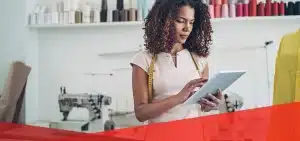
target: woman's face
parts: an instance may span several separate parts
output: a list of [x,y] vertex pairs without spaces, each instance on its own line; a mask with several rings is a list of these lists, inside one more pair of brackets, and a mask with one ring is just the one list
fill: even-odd
[[176,36],[176,42],[179,43],[184,44],[191,32],[193,28],[194,19],[194,15],[195,13],[194,9],[189,6],[184,6],[179,9],[177,17],[175,19],[175,25],[176,33],[175,38]]

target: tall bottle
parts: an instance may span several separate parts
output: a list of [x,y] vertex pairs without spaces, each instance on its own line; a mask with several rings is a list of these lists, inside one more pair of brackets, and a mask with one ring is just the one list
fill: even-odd
[[82,5],[82,22],[85,23],[90,23],[91,21],[91,9],[88,3],[86,3]]
[[119,21],[127,21],[128,19],[128,6],[127,8],[123,8],[126,6],[124,4],[124,0],[117,0],[117,8],[119,12]]
[[117,0],[117,10],[121,11],[122,10],[124,9],[124,0]]
[[123,1],[121,0],[117,0],[116,6],[113,10],[112,13],[113,11],[113,21],[116,22],[120,20],[121,9],[122,11],[124,7],[123,6]]
[[143,0],[137,0],[137,12],[136,13],[137,17],[137,21],[141,21],[144,20],[143,17]]
[[100,15],[101,19],[101,22],[107,22],[107,16],[108,12],[107,14],[108,8],[107,0],[102,0],[101,9]]
[[137,17],[136,12],[137,14],[137,10],[135,7],[134,9],[133,0],[129,0],[129,8],[128,17],[128,21],[136,21]]

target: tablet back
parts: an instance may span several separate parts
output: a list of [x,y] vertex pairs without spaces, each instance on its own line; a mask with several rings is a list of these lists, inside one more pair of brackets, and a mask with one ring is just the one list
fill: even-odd
[[211,78],[196,92],[188,99],[183,103],[186,104],[194,104],[207,94],[210,93],[212,94],[217,93],[217,92],[219,88],[222,92],[223,91],[226,89],[242,76],[247,72],[245,71],[220,71],[220,72],[216,74]]

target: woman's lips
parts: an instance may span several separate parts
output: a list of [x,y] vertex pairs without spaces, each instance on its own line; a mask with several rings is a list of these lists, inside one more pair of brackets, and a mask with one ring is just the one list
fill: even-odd
[[189,35],[180,35],[180,37],[185,38],[189,37],[187,36]]

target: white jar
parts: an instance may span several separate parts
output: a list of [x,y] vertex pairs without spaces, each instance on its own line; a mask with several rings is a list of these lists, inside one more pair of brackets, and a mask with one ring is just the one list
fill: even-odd
[[91,9],[90,6],[86,4],[82,6],[82,22],[85,23],[90,23],[91,21],[91,11],[90,13]]

